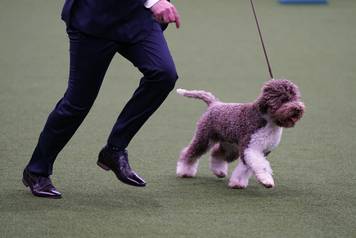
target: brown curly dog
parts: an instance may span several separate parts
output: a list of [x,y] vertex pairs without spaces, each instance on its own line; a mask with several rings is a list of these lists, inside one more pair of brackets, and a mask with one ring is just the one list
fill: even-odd
[[282,128],[288,128],[293,127],[298,120],[300,120],[304,112],[304,105],[300,100],[301,95],[297,86],[289,80],[273,80],[265,82],[260,95],[255,102],[249,103],[224,103],[218,100],[215,96],[208,92],[202,91],[178,89],[178,94],[188,97],[200,99],[207,103],[208,108],[198,121],[196,131],[190,144],[182,150],[177,165],[176,174],[180,177],[194,177],[197,172],[199,157],[212,148],[211,153],[210,168],[217,177],[226,177],[228,170],[228,163],[240,158],[237,166],[234,170],[229,181],[229,187],[234,188],[246,188],[250,177],[253,173],[259,182],[268,188],[274,187],[274,181],[272,175],[272,170],[266,157],[272,150],[276,148],[280,141],[282,133]]

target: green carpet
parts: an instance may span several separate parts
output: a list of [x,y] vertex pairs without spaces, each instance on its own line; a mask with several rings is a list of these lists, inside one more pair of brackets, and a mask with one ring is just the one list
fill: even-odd
[[[312,5],[285,6],[271,0],[255,0],[256,7],[275,77],[286,77],[299,85],[306,105],[306,115],[295,128],[284,131],[282,143],[270,156],[277,187],[269,191],[253,180],[247,190],[232,190],[227,188],[228,179],[217,179],[209,172],[207,156],[202,159],[197,178],[183,180],[175,177],[175,165],[180,149],[190,141],[196,121],[206,107],[203,103],[171,94],[165,103],[137,135],[128,148],[132,166],[149,182],[146,188],[135,188],[119,183],[111,173],[105,172],[95,165],[98,152],[103,145],[119,112],[139,82],[140,75],[132,65],[118,55],[113,60],[98,98],[90,113],[76,134],[58,157],[55,166],[53,181],[64,197],[60,200],[50,200],[33,197],[21,182],[21,172],[30,157],[46,118],[56,102],[64,94],[68,72],[68,44],[64,25],[59,18],[63,1],[47,0],[25,1],[0,0],[0,179],[0,237],[205,237],[240,237],[283,238],[306,237],[315,238],[356,237],[356,118],[356,27],[356,2],[352,0],[335,0],[326,5]],[[210,90],[224,101],[243,102],[254,100],[268,75],[251,10],[248,1],[181,0],[174,1],[182,17],[182,27],[178,31],[172,26],[165,32],[180,76],[177,87]],[[235,164],[230,165],[230,173]]]

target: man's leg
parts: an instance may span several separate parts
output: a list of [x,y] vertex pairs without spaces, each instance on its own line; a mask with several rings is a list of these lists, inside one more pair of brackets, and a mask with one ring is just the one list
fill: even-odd
[[68,34],[70,41],[70,72],[69,76],[68,87],[63,97],[57,104],[54,109],[50,114],[45,125],[27,168],[29,172],[43,176],[48,176],[52,174],[53,164],[58,154],[73,135],[89,111],[97,95],[107,69],[113,57],[117,50],[117,44],[114,42],[85,35],[75,30],[70,28]]
[[143,41],[133,45],[120,47],[118,52],[134,64],[144,75],[140,82],[139,86],[120,114],[113,128],[108,140],[108,144],[124,150],[134,136],[146,121],[160,106],[173,88],[178,77],[173,60],[171,56],[160,26],[157,24],[150,35]]

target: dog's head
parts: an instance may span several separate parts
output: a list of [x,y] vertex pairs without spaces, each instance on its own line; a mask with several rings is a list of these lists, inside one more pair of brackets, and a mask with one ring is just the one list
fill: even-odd
[[289,128],[294,126],[297,121],[300,120],[303,115],[305,106],[300,100],[301,96],[298,88],[295,84],[288,80],[282,79],[284,80],[278,79],[274,80],[270,80],[264,84],[261,94],[257,101],[258,106],[260,111],[264,114],[268,114],[273,121],[277,125],[281,127]]

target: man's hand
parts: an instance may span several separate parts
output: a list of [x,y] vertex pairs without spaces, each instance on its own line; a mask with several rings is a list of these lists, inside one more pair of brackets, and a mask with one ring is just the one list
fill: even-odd
[[176,28],[179,28],[180,26],[180,17],[174,5],[169,2],[166,0],[160,0],[156,3],[150,8],[156,20],[161,23],[170,23],[175,22]]

